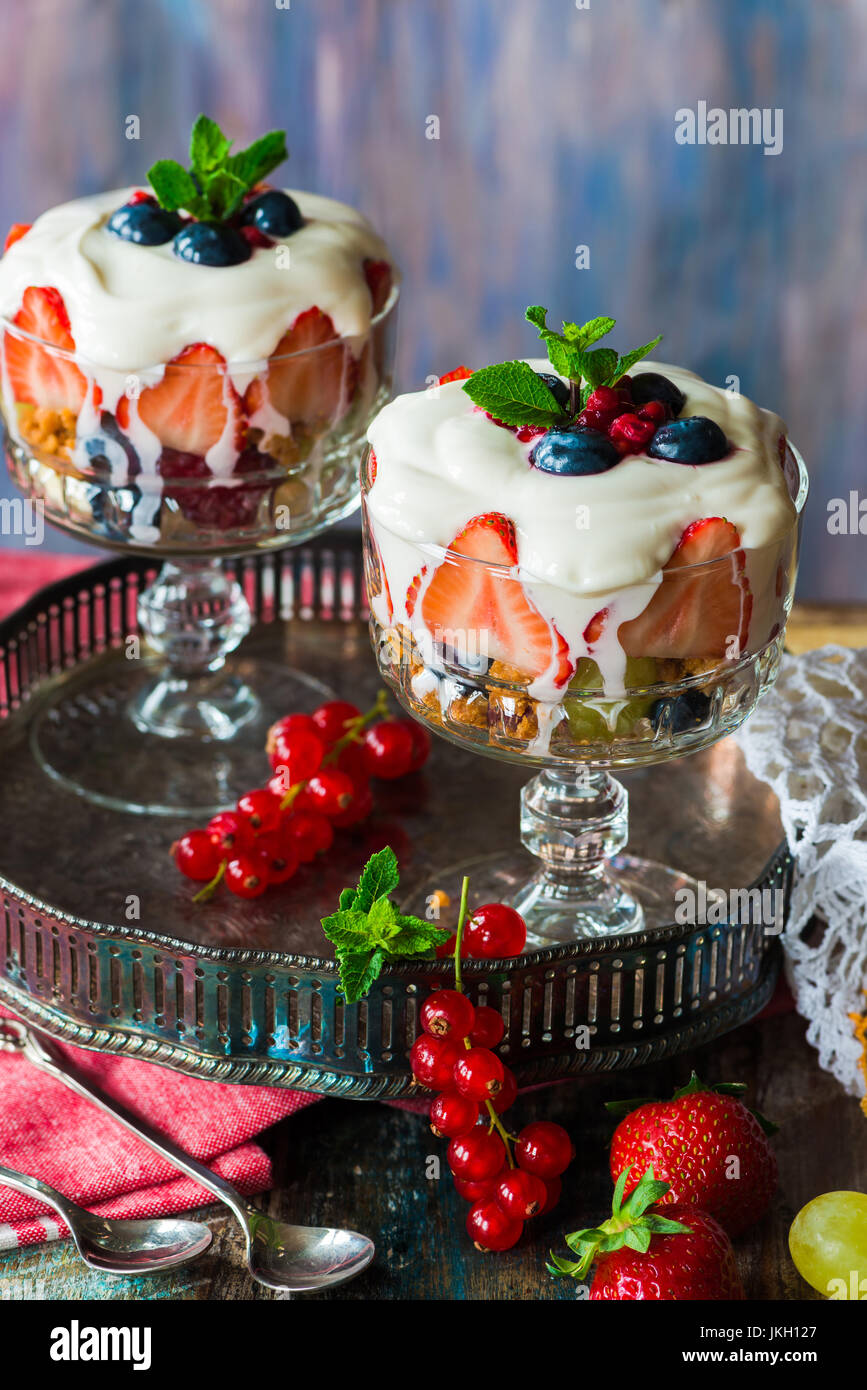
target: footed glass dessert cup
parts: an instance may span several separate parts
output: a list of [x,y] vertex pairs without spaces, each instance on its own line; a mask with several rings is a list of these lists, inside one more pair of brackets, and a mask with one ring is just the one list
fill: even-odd
[[[362,465],[365,568],[372,639],[381,673],[406,710],[436,733],[470,751],[534,770],[520,797],[520,842],[483,859],[459,862],[461,816],[484,815],[484,781],[481,775],[476,806],[455,806],[455,863],[443,866],[413,909],[438,888],[457,901],[461,876],[469,872],[473,903],[507,900],[528,922],[528,949],[567,943],[581,937],[611,937],[673,922],[678,890],[699,885],[675,868],[624,853],[628,840],[628,794],[612,773],[667,761],[711,746],[737,729],[776,678],[794,591],[801,520],[807,494],[807,472],[799,453],[789,445],[781,462],[793,510],[790,529],[769,544],[664,571],[650,588],[637,619],[618,628],[621,680],[603,682],[599,666],[590,656],[571,663],[560,645],[543,675],[501,658],[503,614],[528,631],[540,582],[523,577],[519,566],[499,565],[396,533],[374,516],[366,500],[376,475],[370,450]],[[733,633],[725,655],[707,655],[698,630],[694,655],[660,656],[648,638],[659,631],[689,631],[694,614],[716,613],[730,586],[744,619],[740,634]],[[546,588],[546,609],[562,615],[571,602],[603,617],[612,594],[576,597]],[[426,621],[426,600],[436,575],[438,620],[454,595],[455,625]],[[396,621],[391,589],[412,575],[406,620]],[[461,625],[470,606],[478,618],[474,626]]]
[[[42,711],[34,731],[37,757],[46,772],[88,798],[122,810],[163,815],[211,813],[260,780],[265,732],[276,717],[328,697],[327,687],[301,673],[277,667],[257,672],[253,657],[233,665],[231,657],[251,628],[250,609],[241,587],[222,566],[221,558],[300,544],[349,514],[358,506],[358,463],[369,422],[391,393],[398,291],[396,284],[366,332],[346,338],[322,329],[319,311],[310,311],[309,347],[254,362],[228,362],[202,343],[168,362],[124,376],[1,319],[0,402],[8,467],[28,506],[55,527],[109,550],[151,557],[163,565],[137,604],[142,647],[132,642],[124,679],[89,670],[81,690],[61,694],[60,703],[75,699],[74,715],[60,706]],[[148,759],[147,794],[136,770]]]

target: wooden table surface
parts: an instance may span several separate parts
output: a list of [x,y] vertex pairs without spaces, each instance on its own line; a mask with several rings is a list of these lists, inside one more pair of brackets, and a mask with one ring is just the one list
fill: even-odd
[[[820,1066],[805,1039],[806,1023],[791,1011],[745,1025],[701,1050],[638,1071],[564,1083],[521,1098],[513,1112],[518,1125],[536,1117],[556,1119],[570,1130],[578,1148],[558,1209],[529,1228],[518,1248],[501,1256],[475,1252],[462,1226],[467,1207],[456,1195],[444,1159],[446,1145],[431,1134],[424,1117],[383,1104],[325,1100],[280,1124],[262,1138],[274,1161],[277,1186],[260,1204],[275,1215],[302,1223],[350,1225],[372,1236],[378,1248],[375,1263],[356,1281],[320,1299],[532,1300],[575,1298],[573,1281],[553,1281],[543,1267],[549,1247],[562,1249],[563,1233],[596,1223],[611,1205],[605,1148],[612,1126],[602,1103],[607,1098],[668,1094],[687,1078],[693,1065],[706,1080],[745,1080],[752,1103],[782,1126],[775,1140],[781,1179],[771,1212],[760,1226],[735,1244],[748,1297],[759,1300],[817,1298],[795,1271],[787,1251],[787,1230],[797,1209],[820,1192],[841,1188],[867,1191],[867,1121],[858,1104]],[[0,1256],[0,1300],[68,1299],[266,1300],[281,1297],[256,1285],[246,1273],[236,1224],[221,1208],[206,1209],[215,1237],[213,1248],[195,1265],[163,1278],[114,1280],[86,1270],[67,1241]],[[830,641],[867,646],[867,607],[800,606],[794,611],[788,634],[791,648],[800,652]]]

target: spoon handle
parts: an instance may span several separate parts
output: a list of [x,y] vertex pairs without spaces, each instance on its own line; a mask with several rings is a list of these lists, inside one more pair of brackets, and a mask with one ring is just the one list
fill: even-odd
[[49,1205],[70,1225],[74,1225],[74,1214],[77,1210],[76,1206],[55,1189],[40,1179],[30,1175],[26,1175],[0,1164],[0,1185],[9,1187],[25,1195],[37,1197]]
[[249,1207],[239,1193],[228,1182],[174,1144],[172,1140],[129,1111],[120,1103],[104,1094],[95,1084],[81,1074],[56,1051],[51,1041],[27,1027],[22,1052],[32,1063],[76,1093],[91,1101],[101,1110],[110,1115],[170,1163],[209,1191],[232,1210],[249,1236]]

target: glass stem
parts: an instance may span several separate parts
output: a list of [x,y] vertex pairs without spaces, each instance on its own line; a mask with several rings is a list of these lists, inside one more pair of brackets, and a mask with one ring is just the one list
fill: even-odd
[[164,659],[162,674],[135,698],[130,713],[140,729],[165,737],[187,737],[208,740],[226,740],[258,712],[258,700],[240,679],[225,672],[226,656],[237,647],[251,628],[251,612],[239,584],[228,577],[217,559],[184,559],[165,564],[153,584],[141,596],[138,608],[139,623],[149,646]]

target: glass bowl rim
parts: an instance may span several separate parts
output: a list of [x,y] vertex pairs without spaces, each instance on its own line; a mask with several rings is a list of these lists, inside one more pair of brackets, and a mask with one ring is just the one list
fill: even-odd
[[[780,543],[790,535],[796,534],[801,521],[809,490],[809,476],[803,457],[797,448],[787,437],[786,447],[794,462],[797,472],[797,489],[794,497],[788,492],[796,511],[791,526],[786,532],[765,542],[761,546],[741,547],[711,559],[681,566],[667,573],[678,577],[701,572],[731,562],[732,557],[742,551],[764,551]],[[550,584],[552,588],[563,587],[542,576],[524,574],[520,565],[506,566],[466,555],[432,541],[425,541],[402,535],[377,518],[377,523],[392,536],[412,546],[425,556],[440,563],[450,561],[482,566],[491,574],[501,578],[523,578],[530,582]],[[369,441],[361,461],[360,474],[362,498],[367,509],[367,497],[372,485],[367,482],[368,462],[373,451]],[[601,597],[612,590],[599,589],[575,594],[576,598],[590,598],[597,594]],[[646,580],[638,579],[627,585],[616,585],[617,589],[628,588],[655,578],[655,573]]]
[[30,343],[53,356],[70,362],[81,369],[90,368],[86,375],[98,372],[114,372],[118,377],[142,376],[164,370],[168,365],[184,372],[215,371],[241,375],[262,370],[274,364],[311,356],[340,344],[347,345],[364,338],[388,319],[396,308],[400,297],[401,277],[396,267],[392,266],[395,278],[387,301],[381,310],[371,318],[367,327],[356,333],[338,335],[314,346],[300,349],[296,352],[254,359],[234,360],[217,363],[178,363],[173,359],[132,368],[95,362],[75,349],[62,348],[23,329],[5,315],[0,314],[0,331],[4,336],[7,332]]

